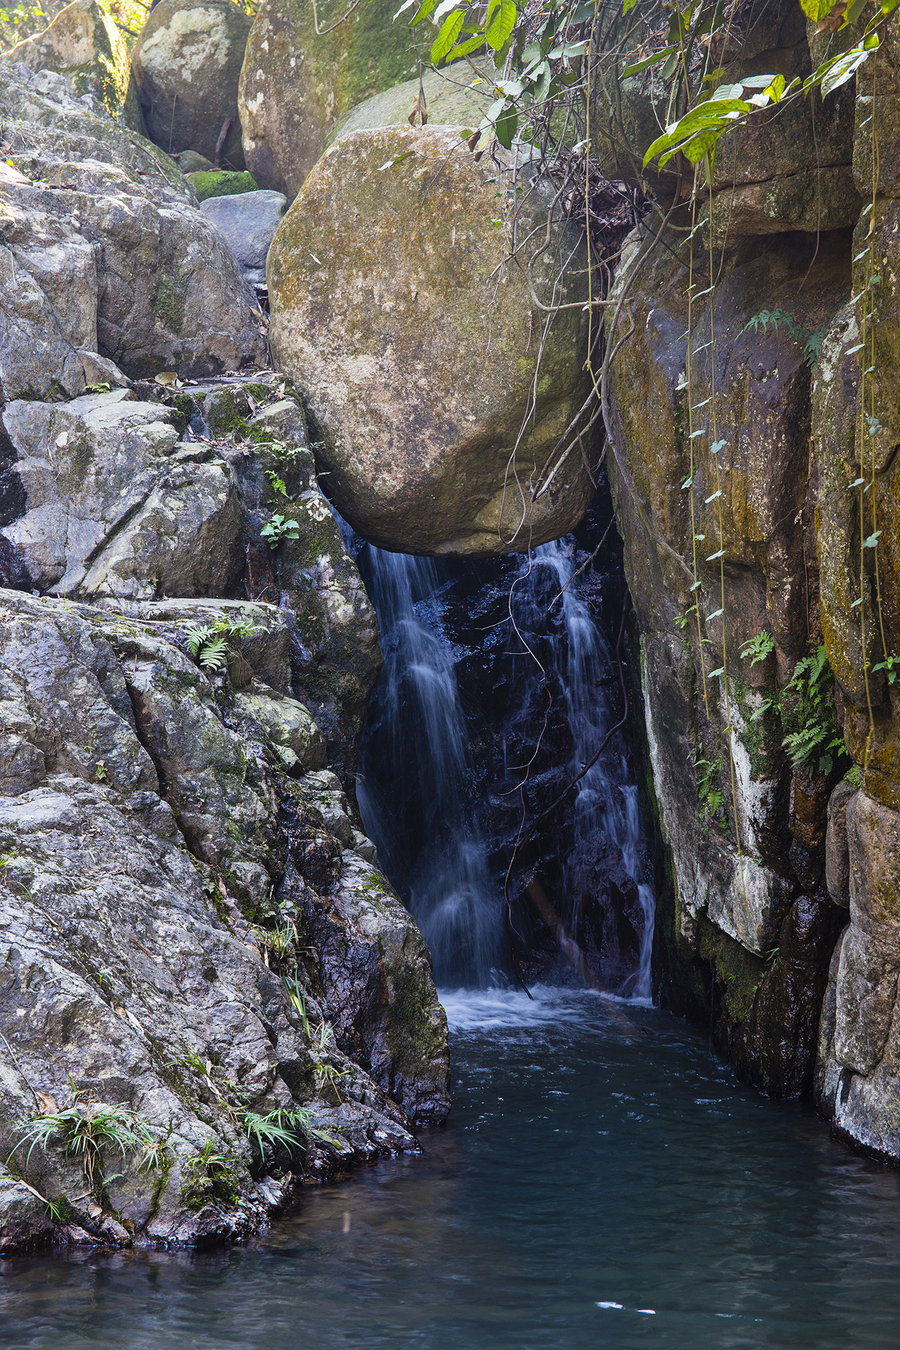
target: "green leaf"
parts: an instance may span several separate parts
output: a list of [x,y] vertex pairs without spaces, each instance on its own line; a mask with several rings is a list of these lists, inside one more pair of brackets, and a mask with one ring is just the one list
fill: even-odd
[[657,52],[625,67],[622,73],[622,79],[639,73],[661,62],[678,49],[671,47],[666,47]]
[[456,9],[447,15],[436,39],[431,48],[430,59],[434,65],[438,65],[454,46],[461,31],[465,20],[465,12],[461,9]]
[[868,548],[873,548],[877,547],[880,535],[883,532],[879,529],[874,532],[864,540],[863,547]]
[[845,13],[843,22],[841,26],[842,29],[852,24],[856,24],[867,4],[869,0],[850,0]]
[[495,129],[498,141],[506,149],[511,149],[518,125],[518,116],[514,109],[509,109],[495,122]]
[[514,0],[490,0],[488,7],[485,26],[485,39],[488,45],[495,51],[499,51],[507,41],[512,33],[518,16],[518,11]]
[[484,45],[484,34],[480,31],[472,37],[467,38],[462,42],[458,43],[449,52],[446,59],[448,63],[453,61],[461,57],[468,55],[477,50]]
[[434,9],[436,4],[436,0],[422,0],[421,4],[410,22],[410,27],[415,26],[426,18],[430,16]]
[[800,4],[804,13],[812,22],[817,23],[821,22],[831,11],[834,7],[835,0],[800,0]]

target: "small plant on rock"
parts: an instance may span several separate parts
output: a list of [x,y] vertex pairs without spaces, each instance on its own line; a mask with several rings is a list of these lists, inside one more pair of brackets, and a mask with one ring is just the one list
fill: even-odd
[[147,1126],[120,1108],[101,1104],[85,1105],[79,1099],[81,1094],[76,1092],[76,1101],[69,1107],[45,1112],[25,1122],[23,1133],[9,1157],[27,1144],[28,1148],[24,1166],[27,1171],[33,1151],[37,1146],[47,1152],[54,1145],[63,1147],[65,1159],[80,1161],[88,1188],[96,1194],[104,1185],[104,1160],[108,1150],[118,1150],[123,1162],[128,1154],[145,1154],[157,1145]]
[[284,539],[297,540],[300,535],[299,523],[291,517],[287,517],[280,513],[273,513],[267,523],[260,531],[261,536],[272,550],[276,549]]
[[207,1140],[202,1149],[185,1160],[183,1166],[186,1180],[182,1188],[181,1197],[186,1207],[192,1210],[200,1209],[207,1202],[218,1201],[225,1204],[235,1204],[241,1198],[236,1169],[238,1160],[235,1154],[229,1151],[218,1151],[216,1140],[212,1138]]
[[227,667],[229,656],[234,657],[240,654],[236,645],[241,639],[250,637],[261,630],[261,626],[252,624],[247,621],[221,617],[206,625],[192,625],[183,630],[183,636],[191,655],[204,670],[218,674]]

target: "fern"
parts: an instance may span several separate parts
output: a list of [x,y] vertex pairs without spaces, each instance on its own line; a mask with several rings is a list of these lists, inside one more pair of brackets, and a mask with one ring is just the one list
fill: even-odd
[[226,637],[221,634],[217,634],[204,643],[197,654],[197,660],[202,668],[218,673],[226,667],[228,651]]
[[780,709],[785,733],[782,743],[794,768],[817,766],[819,772],[829,774],[843,760],[848,758],[836,712],[833,695],[833,677],[824,645],[819,645],[814,653],[798,661],[791,678],[780,699]]

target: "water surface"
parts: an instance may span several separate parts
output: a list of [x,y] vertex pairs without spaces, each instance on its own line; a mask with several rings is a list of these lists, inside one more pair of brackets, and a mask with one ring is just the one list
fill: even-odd
[[771,1103],[736,1085],[729,1070],[708,1053],[703,1037],[659,1011],[586,994],[543,990],[532,1004],[517,992],[449,996],[456,1083],[451,1125],[423,1138],[423,1153],[362,1170],[346,1183],[308,1191],[301,1206],[253,1246],[214,1255],[122,1254],[0,1262],[0,1345],[7,1347],[127,1347],[131,1350],[219,1350],[220,1346],[273,1350],[602,1350],[897,1350],[900,1334],[900,1177],[847,1151],[809,1111]]

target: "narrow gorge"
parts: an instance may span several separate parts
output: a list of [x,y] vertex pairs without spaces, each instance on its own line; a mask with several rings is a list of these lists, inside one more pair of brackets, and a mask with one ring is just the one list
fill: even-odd
[[888,1350],[900,1310],[894,1254],[900,1233],[900,517],[893,488],[900,431],[900,61],[896,3],[445,0],[399,11],[388,2],[51,0],[0,10],[0,1262],[0,1316],[17,1346],[130,1344],[289,1347],[300,1324],[320,1347],[617,1347],[761,1347]]

